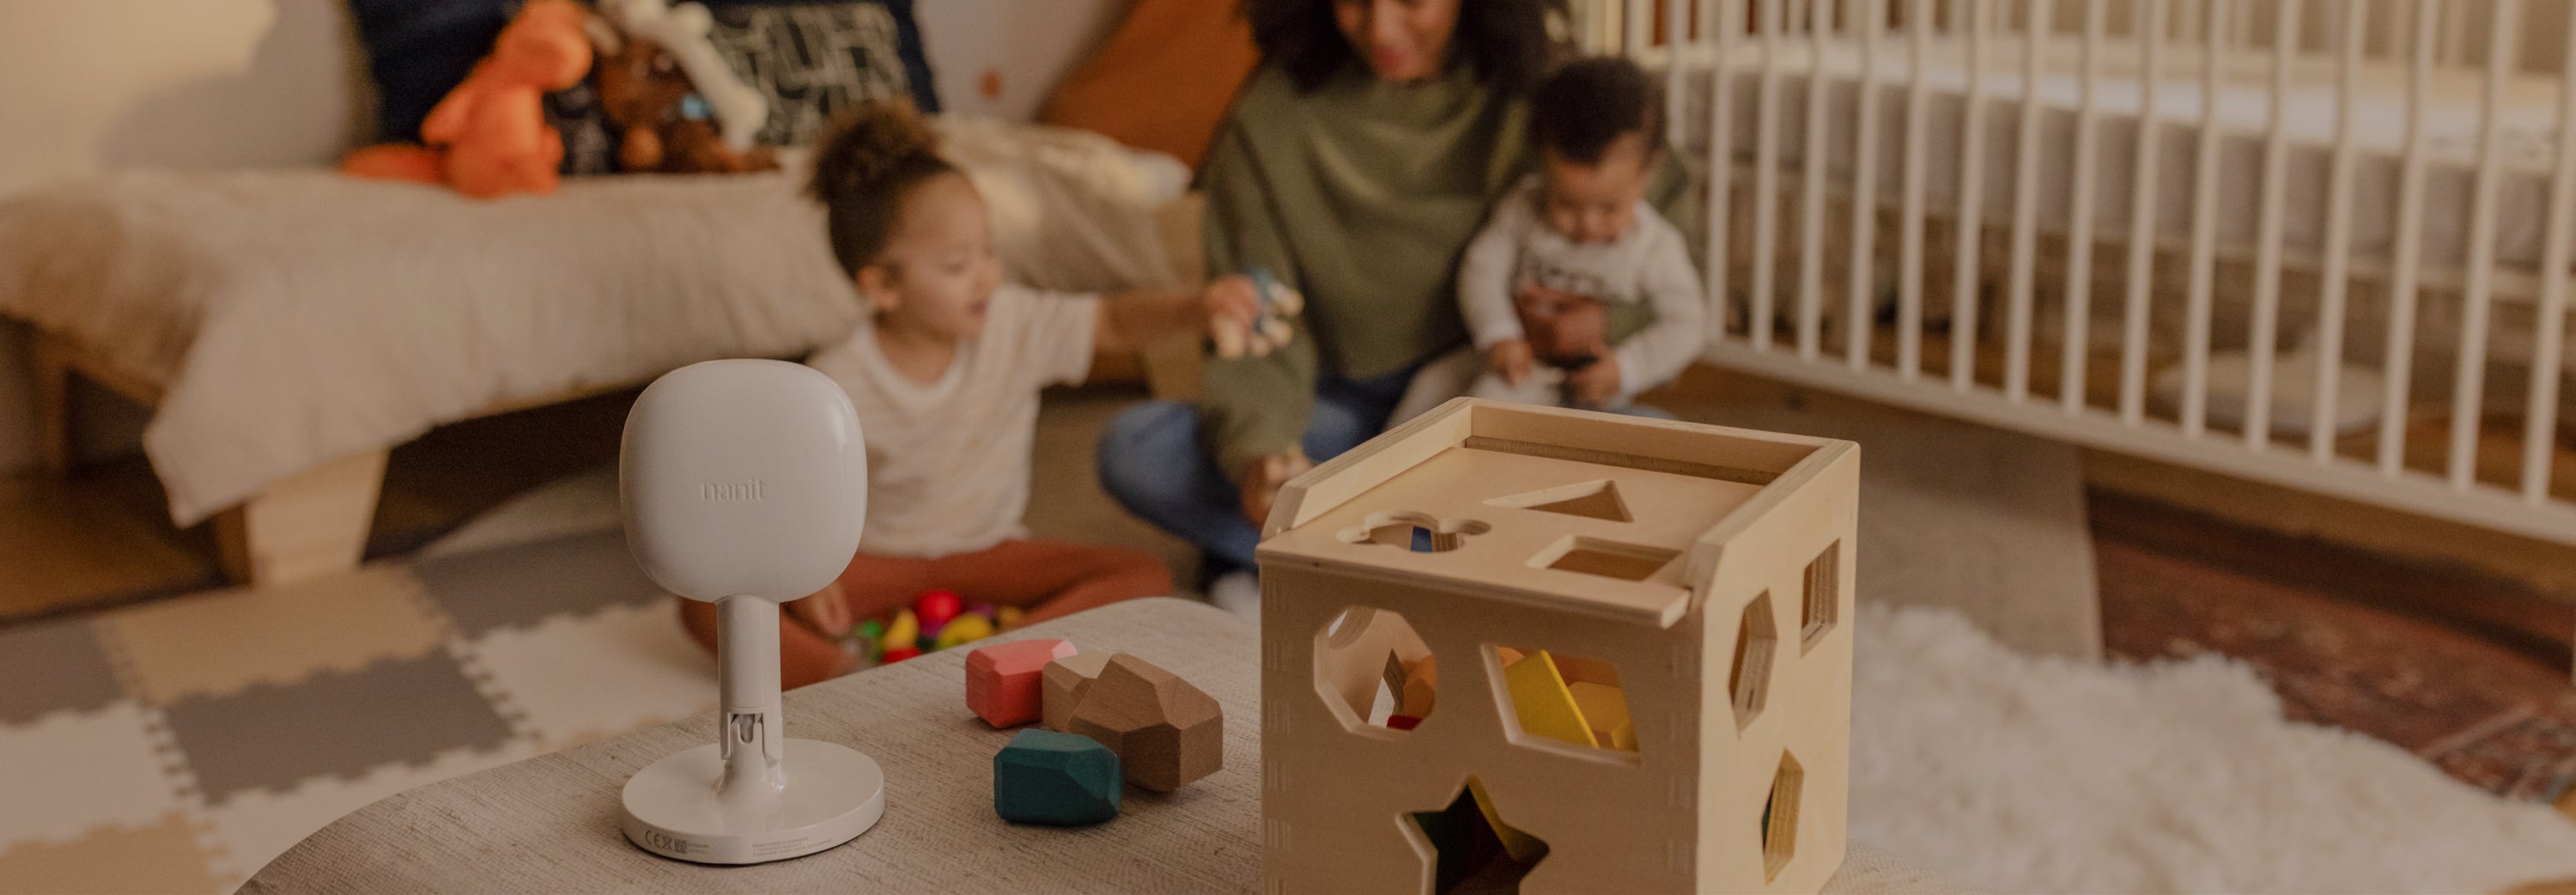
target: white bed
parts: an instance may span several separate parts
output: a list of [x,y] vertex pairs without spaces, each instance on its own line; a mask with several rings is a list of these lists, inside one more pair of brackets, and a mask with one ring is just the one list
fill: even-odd
[[[442,423],[644,381],[686,363],[730,356],[794,357],[851,331],[862,311],[823,241],[819,206],[801,197],[796,173],[704,177],[633,175],[570,179],[555,196],[474,201],[433,186],[348,179],[325,170],[184,173],[134,172],[33,192],[0,205],[0,314],[30,322],[57,357],[69,345],[85,371],[155,405],[143,444],[181,526],[255,500],[282,483],[355,457],[373,457]],[[951,152],[992,199],[999,246],[1015,277],[1052,288],[1103,289],[1170,282],[1173,268],[1157,235],[1156,216],[1184,191],[1186,172],[1176,162],[1078,132],[962,120],[942,122]]]

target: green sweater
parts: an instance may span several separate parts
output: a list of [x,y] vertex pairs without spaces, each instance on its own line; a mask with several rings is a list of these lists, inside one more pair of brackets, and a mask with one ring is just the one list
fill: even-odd
[[[1264,67],[1246,84],[1217,134],[1200,174],[1206,198],[1203,241],[1211,276],[1265,269],[1304,294],[1307,304],[1296,339],[1264,358],[1207,359],[1200,408],[1207,448],[1229,476],[1239,474],[1252,460],[1297,445],[1310,419],[1318,375],[1360,380],[1399,371],[1467,342],[1454,284],[1461,253],[1494,202],[1533,166],[1525,145],[1528,105],[1476,81],[1471,66],[1459,65],[1437,80],[1416,84],[1384,84],[1356,62],[1318,88],[1301,95],[1284,72]],[[1663,176],[1656,197],[1674,200],[1688,178]],[[1665,175],[1677,174],[1668,156]]]

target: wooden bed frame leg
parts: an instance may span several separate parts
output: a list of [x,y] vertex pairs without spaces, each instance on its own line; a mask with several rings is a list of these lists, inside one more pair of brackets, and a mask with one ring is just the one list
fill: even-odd
[[58,476],[68,473],[72,459],[70,412],[71,361],[66,346],[38,332],[31,341],[36,439],[40,463],[44,469]]
[[224,572],[233,580],[258,585],[287,585],[357,568],[362,557],[380,489],[388,451],[379,449],[348,455],[282,481],[216,518],[216,531]]

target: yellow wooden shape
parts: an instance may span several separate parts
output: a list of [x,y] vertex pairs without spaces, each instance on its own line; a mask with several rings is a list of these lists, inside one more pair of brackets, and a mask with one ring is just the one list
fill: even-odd
[[1622,691],[1618,687],[1587,681],[1576,681],[1568,684],[1569,694],[1594,735],[1597,744],[1607,748],[1629,751],[1636,751],[1635,734]]
[[1507,823],[1503,820],[1481,781],[1471,775],[1467,783],[1478,809],[1503,845],[1506,851],[1514,860],[1526,863],[1534,861],[1546,853],[1547,846],[1543,841]]
[[889,650],[915,646],[920,633],[917,618],[909,608],[898,610],[893,620],[887,626],[880,642],[884,649]]
[[1505,670],[1505,677],[1522,731],[1587,746],[1598,746],[1588,723],[1547,651],[1540,650]]

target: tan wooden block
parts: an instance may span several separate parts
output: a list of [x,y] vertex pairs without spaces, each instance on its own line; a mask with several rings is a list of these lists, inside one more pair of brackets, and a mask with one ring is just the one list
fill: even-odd
[[1083,696],[1110,659],[1111,654],[1106,652],[1077,653],[1051,660],[1042,671],[1041,726],[1050,731],[1069,732],[1071,719]]
[[1435,706],[1438,677],[1436,655],[1427,655],[1414,663],[1408,670],[1401,692],[1401,708],[1399,713],[1419,719],[1427,717]]
[[1124,653],[1111,657],[1095,681],[1083,692],[1068,731],[1094,738],[1119,753],[1128,781],[1148,790],[1166,792],[1219,770],[1222,765],[1222,709],[1215,699],[1184,680],[1140,658]]

